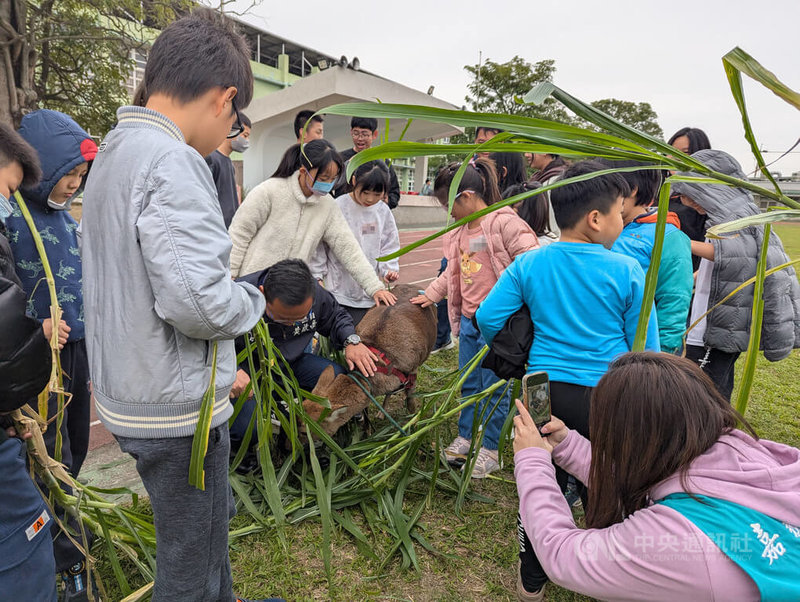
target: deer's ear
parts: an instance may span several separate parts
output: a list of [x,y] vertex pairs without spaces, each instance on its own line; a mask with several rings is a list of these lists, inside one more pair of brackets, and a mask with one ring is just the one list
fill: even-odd
[[317,383],[314,388],[313,393],[322,397],[326,396],[336,377],[336,375],[332,366],[328,366],[322,373],[319,378]]

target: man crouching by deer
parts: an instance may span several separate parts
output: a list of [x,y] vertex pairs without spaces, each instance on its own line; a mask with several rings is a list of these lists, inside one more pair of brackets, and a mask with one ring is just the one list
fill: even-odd
[[[326,432],[332,435],[345,423],[369,405],[368,391],[373,398],[405,390],[408,410],[415,411],[413,396],[417,369],[427,358],[436,340],[436,314],[433,308],[422,308],[409,302],[418,292],[414,286],[400,285],[393,290],[399,303],[391,305],[378,305],[369,310],[356,329],[347,311],[339,305],[331,294],[316,282],[305,263],[297,259],[289,259],[277,263],[263,272],[241,278],[259,287],[267,297],[265,317],[274,343],[284,356],[302,388],[330,401],[331,411],[321,423]],[[324,336],[328,336],[335,347],[344,351],[350,373],[334,362],[308,352],[308,348],[315,330]],[[231,440],[241,442],[254,409],[254,402],[249,400],[231,428]],[[323,406],[305,399],[302,406],[313,420],[319,420],[323,412]],[[238,396],[249,383],[249,375],[241,369],[231,395]]]
[[[329,370],[333,376],[347,372],[339,364],[310,352],[310,345],[315,332],[329,338],[336,349],[343,349],[349,370],[357,370],[369,377],[375,375],[379,357],[360,341],[351,317],[329,292],[317,283],[305,262],[295,258],[283,260],[260,272],[244,276],[236,280],[248,282],[259,288],[266,298],[265,319],[273,342],[288,363],[301,388],[310,392],[314,388],[324,371]],[[232,450],[237,449],[241,443],[255,409],[255,400],[248,399],[230,429]],[[236,380],[231,391],[231,397],[235,399],[244,391],[250,381],[246,361],[238,369]],[[241,337],[237,342],[237,352],[246,346]]]

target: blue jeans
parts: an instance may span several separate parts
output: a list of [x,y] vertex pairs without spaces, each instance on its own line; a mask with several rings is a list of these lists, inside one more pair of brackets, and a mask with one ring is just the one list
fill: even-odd
[[[485,411],[483,418],[483,447],[492,450],[498,449],[500,433],[508,413],[511,394],[510,389],[503,395],[504,387],[500,387],[490,398],[483,399],[479,404],[472,405],[462,409],[459,421],[459,435],[467,439],[471,439],[474,418],[476,409],[479,416]],[[465,367],[478,351],[486,344],[482,336],[469,319],[462,315],[460,323],[459,348],[459,369]],[[466,397],[481,392],[500,380],[493,372],[478,365],[465,381],[462,388],[462,395]],[[488,416],[500,398],[498,406],[491,417]]]
[[[347,371],[338,364],[320,356],[304,352],[300,357],[289,364],[301,388],[308,391],[312,391],[322,373],[328,366],[333,366],[336,376]],[[255,400],[251,397],[244,402],[242,408],[230,428],[231,446],[237,450],[245,435],[252,416],[255,411]],[[254,427],[250,444],[254,445],[257,441],[257,433]]]

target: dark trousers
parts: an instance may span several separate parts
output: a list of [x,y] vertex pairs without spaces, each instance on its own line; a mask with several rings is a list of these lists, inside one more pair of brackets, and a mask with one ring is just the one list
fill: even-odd
[[[308,391],[312,391],[322,373],[328,366],[332,366],[336,375],[344,373],[345,369],[340,365],[325,358],[309,353],[303,353],[300,357],[289,364],[301,388]],[[237,451],[242,442],[255,409],[255,399],[251,397],[245,401],[239,413],[230,428],[231,447]],[[257,441],[257,432],[254,427],[249,445],[255,445]]]
[[[64,373],[63,384],[64,390],[72,395],[64,410],[60,432],[62,437],[61,452],[61,461],[73,477],[77,477],[88,452],[91,397],[89,387],[89,368],[85,340],[72,342],[67,342],[60,352],[61,367]],[[84,560],[84,556],[53,520],[51,528],[54,544],[54,552],[57,571],[64,571]],[[43,436],[48,453],[52,457],[56,458],[55,449],[57,430],[58,397],[51,393],[48,402],[48,427]],[[75,539],[81,541],[80,528],[74,518],[70,517],[66,521],[73,530]],[[65,513],[62,508],[56,507],[56,512],[61,520],[65,520]],[[71,488],[62,484],[62,488],[69,494],[73,494]],[[91,545],[91,533],[86,534]]]
[[[588,439],[589,435],[589,424],[590,402],[592,388],[573,384],[558,382],[551,382],[550,386],[552,414],[562,420],[567,427],[576,431]],[[530,541],[522,525],[521,519],[518,515],[518,535],[520,547],[520,570],[523,586],[529,592],[539,591],[547,582],[548,578],[537,557]],[[556,465],[556,478],[562,492],[566,487],[569,474]],[[587,502],[587,490],[585,484],[577,482],[577,491],[581,498],[585,509]]]
[[731,353],[712,348],[690,345],[686,346],[686,357],[698,364],[714,383],[720,393],[729,401],[733,390],[734,382],[734,372],[735,364],[740,354],[739,352]]
[[0,477],[2,481],[2,493],[0,497],[0,598],[4,600],[55,602],[57,598],[55,568],[52,540],[48,528],[33,529],[42,521],[53,521],[36,486],[30,477],[25,444],[18,438],[6,438],[4,428],[0,434]]
[[[448,306],[447,299],[443,298],[437,305],[437,337],[435,347],[440,347],[449,343],[451,339],[451,328],[449,320]],[[443,273],[447,265],[447,258],[441,260],[439,275]]]
[[355,326],[357,326],[366,314],[371,308],[364,308],[341,305],[341,306],[351,317]]
[[150,498],[156,531],[157,567],[152,598],[153,602],[174,601],[218,601],[230,602],[234,599],[228,548],[229,523],[235,514],[235,505],[228,479],[230,441],[227,424],[211,430],[204,466],[205,472],[205,491],[189,486],[188,477],[193,437],[165,439],[139,439],[117,436],[121,449],[136,459],[136,469]]

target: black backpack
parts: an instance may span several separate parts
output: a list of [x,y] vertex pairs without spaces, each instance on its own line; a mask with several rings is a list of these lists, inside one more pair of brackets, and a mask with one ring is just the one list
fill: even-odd
[[512,378],[520,379],[525,375],[527,362],[534,335],[533,326],[528,307],[523,304],[521,308],[511,315],[503,327],[494,338],[481,364],[482,367],[492,370],[499,378],[508,380]]

